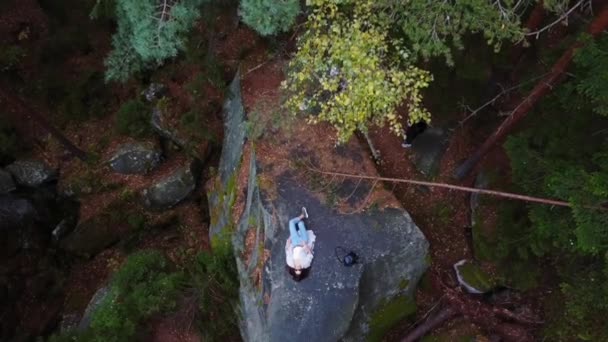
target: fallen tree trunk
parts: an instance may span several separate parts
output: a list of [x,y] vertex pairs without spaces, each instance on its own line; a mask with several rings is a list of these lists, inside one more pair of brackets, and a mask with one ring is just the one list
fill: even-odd
[[24,119],[27,118],[20,118],[16,117],[15,112],[23,112],[27,117],[35,122],[56,139],[74,156],[86,162],[88,156],[86,152],[76,146],[60,131],[46,120],[43,116],[39,114],[22,100],[18,95],[13,93],[4,86],[0,86],[0,105],[13,113],[13,120]]
[[449,306],[446,306],[437,313],[426,320],[421,324],[407,334],[400,342],[413,342],[423,337],[446,322],[460,315],[456,310]]
[[[554,65],[547,77],[541,80],[524,100],[515,108],[511,114],[471,157],[456,169],[454,176],[457,179],[462,179],[467,176],[476,164],[493,148],[504,140],[504,139],[522,119],[524,119],[531,109],[548,93],[559,83],[564,75],[565,71],[572,61],[575,52],[584,45],[579,41],[569,48]],[[602,10],[590,25],[588,33],[595,37],[605,30],[608,26],[608,6],[604,6]]]
[[416,341],[448,321],[459,316],[464,316],[467,320],[480,326],[485,330],[500,335],[505,341],[520,342],[533,341],[533,337],[528,328],[543,323],[539,319],[516,314],[507,309],[490,305],[474,299],[456,289],[449,287],[443,283],[437,274],[431,273],[433,285],[441,291],[445,300],[445,305],[443,309],[428,319],[411,331],[403,338],[401,342],[411,342]]

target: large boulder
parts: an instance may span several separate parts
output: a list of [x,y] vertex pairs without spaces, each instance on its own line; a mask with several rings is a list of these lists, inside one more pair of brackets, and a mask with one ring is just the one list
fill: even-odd
[[187,142],[179,133],[176,129],[169,124],[165,114],[160,106],[155,106],[152,111],[151,115],[151,119],[150,123],[155,131],[162,137],[171,141],[176,145],[182,148],[187,147]]
[[0,200],[0,255],[11,256],[20,249],[31,245],[30,240],[30,236],[35,222],[39,220],[39,215],[33,203],[28,199],[10,195],[1,195]]
[[198,175],[196,162],[192,162],[187,165],[178,169],[167,176],[161,179],[148,188],[142,191],[143,204],[148,208],[161,210],[170,208],[174,206],[184,199],[195,189]]
[[[104,208],[94,215],[80,220],[77,224],[75,228],[72,228],[70,218],[67,219],[66,226],[62,232],[57,232],[59,241],[59,246],[63,249],[74,254],[86,257],[90,257],[95,255],[123,238],[127,237],[139,227],[136,225],[132,224],[132,218],[140,216],[140,213],[122,201],[119,200]],[[62,239],[60,235],[66,235]],[[55,229],[62,229],[58,227]]]
[[110,159],[109,162],[110,166],[115,172],[123,174],[145,174],[156,168],[160,164],[162,155],[161,151],[151,144],[137,143],[129,143],[120,146],[117,151]]
[[[225,133],[218,177],[209,193],[210,219],[210,237],[213,245],[230,238],[236,257],[240,285],[241,335],[245,341],[346,341],[377,340],[395,323],[413,312],[415,307],[413,296],[417,283],[428,266],[428,242],[404,209],[372,209],[357,214],[343,215],[325,205],[288,172],[273,178],[275,191],[261,188],[258,181],[264,178],[264,173],[259,174],[255,151],[250,152],[248,165],[241,165],[245,135],[244,114],[240,91],[239,74],[230,85],[231,96],[224,106]],[[285,242],[289,235],[287,224],[290,218],[299,214],[301,206],[306,206],[310,215],[307,225],[317,236],[312,267],[309,276],[301,282],[294,282],[285,269]],[[357,252],[361,258],[360,263],[352,267],[345,267],[336,259],[336,246]],[[235,184],[243,179],[239,173],[245,168],[249,169],[245,198],[235,205],[240,192]],[[242,208],[241,218],[235,223],[233,208]]]
[[60,246],[65,250],[78,255],[86,257],[90,257],[95,255],[119,240],[121,238],[123,229],[122,227],[112,225],[108,219],[104,217],[96,217],[79,223],[75,229],[61,241]]
[[10,192],[16,189],[16,186],[14,182],[10,173],[1,169],[0,170],[0,194],[5,194]]
[[[414,312],[415,308],[413,296],[417,283],[428,266],[428,242],[404,209],[372,210],[364,213],[344,215],[335,212],[323,204],[312,194],[288,177],[278,181],[279,197],[270,202],[262,199],[270,197],[257,187],[253,176],[245,210],[233,239],[237,255],[246,254],[246,236],[251,227],[255,227],[256,242],[248,260],[237,258],[241,287],[240,293],[242,314],[246,319],[242,322],[242,333],[245,341],[360,341],[365,336],[373,340],[379,339],[397,321]],[[294,282],[285,270],[284,244],[289,236],[287,221],[297,215],[301,206],[306,206],[310,215],[306,226],[317,234],[313,264],[309,276],[301,282]],[[336,247],[353,250],[361,257],[361,263],[352,267],[345,267],[336,258]],[[262,280],[256,285],[252,275],[262,271]],[[260,251],[265,249],[271,253],[267,261]]]
[[35,160],[18,160],[6,167],[6,170],[11,173],[18,184],[21,185],[31,187],[36,187],[48,182],[56,179],[57,173],[43,162]]

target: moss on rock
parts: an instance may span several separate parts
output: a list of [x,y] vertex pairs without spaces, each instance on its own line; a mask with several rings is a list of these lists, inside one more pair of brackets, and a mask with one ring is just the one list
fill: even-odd
[[487,292],[493,289],[497,284],[496,280],[482,270],[476,265],[468,262],[458,267],[458,269],[463,280],[469,285],[482,292]]
[[372,342],[381,340],[386,333],[399,322],[415,314],[416,310],[416,303],[411,297],[402,295],[396,297],[391,300],[383,302],[377,311],[372,315],[370,323],[370,331],[368,337],[368,341]]

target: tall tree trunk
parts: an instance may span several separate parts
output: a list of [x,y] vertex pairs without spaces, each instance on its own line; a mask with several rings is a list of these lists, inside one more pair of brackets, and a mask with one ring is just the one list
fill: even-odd
[[43,116],[39,114],[27,104],[16,94],[11,91],[5,86],[1,85],[0,88],[0,107],[12,112],[13,120],[25,119],[27,118],[19,118],[17,114],[25,114],[26,117],[36,122],[41,127],[56,139],[74,156],[84,161],[87,159],[87,153],[76,146],[59,130],[48,122]]
[[[581,48],[583,44],[581,42],[577,42],[566,51],[559,60],[555,63],[547,77],[541,80],[530,93],[514,110],[511,114],[471,157],[456,169],[454,176],[457,179],[463,179],[484,156],[496,145],[502,142],[507,135],[512,131],[516,124],[520,122],[539,101],[545,95],[553,89],[563,77],[565,71],[570,64],[577,49]],[[608,6],[604,6],[602,10],[590,25],[588,31],[594,38],[602,32],[608,27]]]

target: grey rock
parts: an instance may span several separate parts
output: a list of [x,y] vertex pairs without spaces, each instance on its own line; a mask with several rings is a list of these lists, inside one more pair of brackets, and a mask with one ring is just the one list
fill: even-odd
[[160,99],[165,96],[168,90],[166,86],[162,84],[156,83],[151,83],[148,87],[147,89],[142,92],[142,96],[149,102],[151,102],[155,100]]
[[94,314],[99,308],[102,303],[111,295],[111,291],[109,286],[103,286],[97,290],[89,302],[86,308],[82,318],[78,324],[77,330],[82,331],[86,330],[90,326],[92,318]]
[[432,127],[426,130],[417,137],[412,143],[413,161],[417,169],[422,173],[426,175],[432,175],[437,171],[439,164],[448,144],[448,135],[442,128]]
[[115,172],[123,174],[145,174],[158,167],[161,161],[162,154],[160,150],[156,148],[151,144],[135,143],[137,144],[129,143],[120,146],[117,152],[113,155],[109,161],[110,166]]
[[174,130],[170,128],[167,124],[162,111],[158,106],[155,106],[152,111],[150,123],[155,131],[162,137],[171,141],[181,148],[187,147],[187,142]]
[[171,174],[155,183],[150,187],[142,191],[143,204],[150,209],[168,209],[174,206],[184,199],[195,189],[197,180],[196,163],[193,162],[188,165],[177,170]]
[[16,189],[16,186],[14,182],[10,173],[0,169],[0,194],[5,194],[10,192]]
[[[226,189],[229,182],[235,175],[241,159],[246,135],[245,122],[245,113],[242,100],[240,77],[240,69],[236,74],[228,89],[228,98],[225,102],[223,108],[224,135],[219,167],[219,176],[222,189]],[[211,219],[215,222],[210,227],[210,237],[212,238],[228,225],[231,219],[229,214],[230,207],[235,195],[234,193],[223,193],[215,192],[210,194],[209,199],[209,206],[215,208],[221,208],[216,211],[224,214]]]
[[[388,209],[351,215],[341,215],[324,206],[308,191],[289,178],[279,180],[279,198],[271,203],[263,203],[263,195],[254,183],[246,204],[246,208],[233,241],[236,255],[242,255],[246,232],[251,226],[258,227],[256,244],[263,244],[272,253],[264,268],[264,285],[261,291],[252,284],[250,275],[256,267],[260,257],[255,249],[248,264],[237,257],[241,286],[241,313],[246,319],[242,324],[242,335],[246,341],[338,341],[358,341],[370,333],[369,326],[371,319],[383,303],[401,296],[412,297],[417,283],[427,267],[428,242],[405,210]],[[300,206],[307,206],[310,216],[306,226],[317,234],[314,261],[308,278],[298,283],[293,281],[285,269],[284,244],[289,235],[287,225],[288,219],[299,214]],[[356,251],[363,262],[348,269],[336,260],[335,248],[339,246]],[[260,302],[266,297],[271,299],[267,305],[260,307]]]
[[[454,264],[453,268],[456,274],[459,284],[465,288],[469,293],[478,294],[486,293],[492,290],[494,286],[486,274],[482,271],[474,264],[464,259]],[[463,267],[469,267],[469,271],[465,273]]]
[[106,211],[96,216],[87,219],[78,223],[73,231],[59,241],[59,246],[70,253],[86,257],[94,256],[113,244],[119,241],[123,236],[127,235],[132,227],[128,226],[128,222],[117,221],[112,212]]
[[21,185],[31,187],[36,187],[50,181],[55,180],[57,175],[56,172],[49,167],[43,162],[35,160],[18,160],[6,167],[6,170],[11,173],[18,184]]
[[75,220],[71,218],[68,218],[61,220],[59,224],[57,224],[57,225],[52,232],[52,236],[55,241],[59,241],[62,238],[68,235],[75,227]]
[[[342,215],[325,206],[310,192],[287,175],[275,180],[278,194],[269,197],[257,184],[258,172],[254,150],[250,161],[245,208],[232,236],[240,283],[240,330],[244,341],[362,341],[369,334],[371,320],[383,304],[404,296],[412,298],[417,283],[428,266],[428,242],[404,209],[372,210],[354,215]],[[230,86],[232,95],[224,107],[225,136],[219,169],[220,186],[208,195],[211,217],[210,234],[212,238],[229,228],[234,229],[232,222],[232,204],[236,195],[231,181],[239,170],[245,136],[243,108],[240,98],[239,74]],[[314,259],[309,276],[301,282],[294,282],[285,270],[284,244],[289,235],[287,223],[290,218],[299,214],[301,206],[307,206],[310,217],[306,224],[317,236]],[[361,256],[361,263],[348,269],[336,260],[335,249],[338,245],[355,251]],[[241,257],[245,252],[247,235],[250,229],[255,229],[253,246],[259,246],[264,248],[251,248],[247,262]],[[263,250],[270,250],[270,258],[263,263],[261,281],[255,284],[252,275],[259,270]]]

